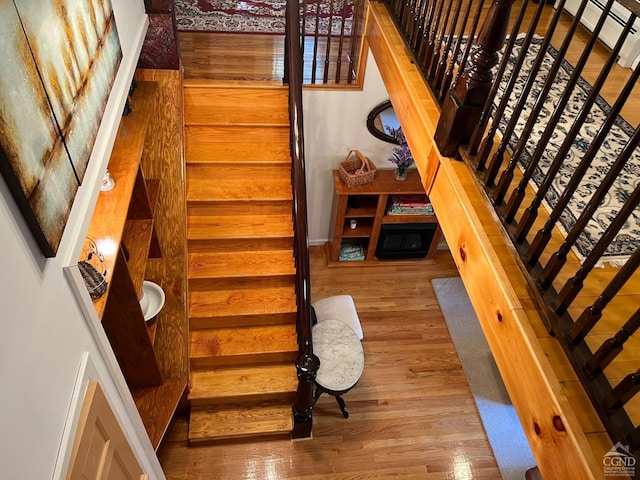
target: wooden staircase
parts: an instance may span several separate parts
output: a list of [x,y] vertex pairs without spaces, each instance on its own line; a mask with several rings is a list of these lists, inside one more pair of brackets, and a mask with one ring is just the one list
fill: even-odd
[[191,375],[189,441],[193,442],[261,435],[290,434],[292,427],[292,404],[297,382],[294,362],[297,355],[296,327],[295,269],[293,257],[292,204],[290,174],[288,92],[286,87],[278,86],[187,80],[184,86],[187,202],[187,222]]

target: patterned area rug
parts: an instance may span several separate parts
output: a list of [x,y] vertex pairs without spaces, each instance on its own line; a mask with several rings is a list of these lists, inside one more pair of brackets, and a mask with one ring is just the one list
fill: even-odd
[[[618,117],[616,124],[601,147],[579,187],[561,217],[559,226],[565,234],[571,229],[604,177],[609,167],[629,140],[634,130],[622,117]],[[630,159],[602,204],[574,246],[574,251],[581,260],[588,255],[640,180],[640,153],[637,149],[635,155]],[[560,195],[579,161],[584,155],[610,110],[610,105],[600,96],[592,108],[588,117],[545,198],[546,207],[550,210],[555,206]],[[573,97],[565,109],[562,119],[554,132],[530,184],[535,188],[541,184],[549,167],[591,90],[589,83],[581,78],[572,93]],[[623,264],[631,253],[640,246],[640,206],[634,212],[601,259],[599,263]],[[554,60],[557,56],[557,50],[550,45],[535,85],[528,98],[525,110],[519,116],[518,125],[509,143],[512,152],[528,118],[527,110],[531,111]],[[557,104],[574,69],[568,61],[563,60],[550,93],[537,121],[537,125],[546,125],[547,119],[551,117]],[[521,72],[517,83],[499,127],[500,133],[504,132],[513,112],[513,108],[523,88],[543,38],[535,38]],[[527,151],[521,160],[521,167],[526,168],[543,132],[543,126],[534,130],[527,143]],[[518,40],[515,47],[495,105],[499,103],[522,43]]]
[[[255,1],[221,0],[175,0],[175,14],[178,31],[284,34],[286,1],[271,0]],[[331,36],[350,35],[352,22],[354,0],[307,0],[304,4],[306,8],[305,29],[306,34],[316,34],[316,17],[318,20],[318,35],[327,35],[331,23]]]

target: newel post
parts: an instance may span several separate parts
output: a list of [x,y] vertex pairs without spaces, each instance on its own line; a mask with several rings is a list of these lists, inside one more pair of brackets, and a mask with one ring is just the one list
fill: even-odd
[[484,21],[477,38],[476,44],[469,58],[470,66],[463,74],[448,93],[443,104],[440,119],[435,134],[435,141],[442,155],[447,156],[455,156],[459,145],[468,142],[480,117],[493,82],[493,77],[491,70],[498,62],[498,51],[502,48],[505,39],[512,6],[515,0],[494,0]]
[[298,386],[293,406],[293,422],[292,439],[299,439],[311,437],[312,427],[313,390],[315,378],[320,365],[320,361],[318,357],[312,353],[302,353],[296,361],[296,365],[298,380]]

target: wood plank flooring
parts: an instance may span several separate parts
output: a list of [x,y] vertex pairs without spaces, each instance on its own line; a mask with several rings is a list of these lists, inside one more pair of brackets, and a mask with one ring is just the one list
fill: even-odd
[[[225,33],[179,32],[179,40],[183,62],[185,66],[185,79],[212,79],[233,82],[248,80],[281,85],[284,71],[284,35],[258,34],[245,35],[234,33]],[[315,45],[313,38],[306,37],[304,47],[303,80],[306,87],[314,83],[316,87],[334,86],[339,83],[341,88],[361,89],[362,79],[355,78],[359,73],[359,66],[360,45],[354,45],[352,54],[350,40],[346,36],[341,50],[339,47],[340,37],[332,37],[329,47],[329,60],[325,78],[325,60],[327,49],[327,37],[320,38]],[[313,51],[317,51],[317,62],[313,61]],[[338,71],[338,56],[342,60]],[[347,81],[350,73],[352,82]]]
[[314,409],[313,439],[295,442],[287,439],[268,438],[261,441],[238,440],[224,444],[187,445],[187,419],[182,417],[177,418],[158,454],[168,479],[325,479],[329,478],[352,479],[396,478],[419,479],[446,479],[453,478],[500,479],[499,473],[465,377],[430,283],[431,278],[457,276],[457,270],[448,251],[438,251],[436,264],[427,266],[413,262],[392,266],[327,268],[322,247],[312,247],[311,252],[311,276],[312,300],[339,294],[353,295],[364,331],[365,369],[359,384],[345,396],[350,417],[344,420],[335,401],[331,396],[322,396]]

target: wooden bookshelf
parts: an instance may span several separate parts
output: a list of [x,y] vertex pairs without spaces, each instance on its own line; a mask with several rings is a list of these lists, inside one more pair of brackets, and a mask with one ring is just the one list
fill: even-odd
[[[163,171],[165,159],[157,156],[154,146],[164,134],[161,111],[162,83],[155,81],[139,81],[131,99],[131,113],[122,117],[108,167],[115,184],[113,189],[99,194],[87,233],[103,255],[107,273],[107,292],[94,305],[132,395],[153,446],[158,447],[169,423],[187,388],[187,374],[181,366],[176,373],[166,366],[170,363],[186,364],[186,355],[181,351],[186,339],[176,338],[168,344],[164,331],[176,331],[173,322],[186,322],[186,316],[175,302],[171,291],[165,290],[167,301],[162,311],[153,319],[146,322],[139,301],[144,280],[150,280],[164,286],[165,277],[162,268],[155,272],[150,267],[152,260],[164,266],[160,238],[157,222],[159,216],[168,216],[162,199],[166,197],[160,177]],[[168,189],[174,188],[170,178]],[[156,177],[147,179],[147,172]]]
[[[333,174],[335,192],[332,213],[333,222],[329,236],[330,240],[325,246],[325,251],[329,265],[336,266],[346,266],[359,260],[340,260],[341,247],[344,241],[355,240],[361,244],[364,256],[363,261],[368,264],[388,263],[398,261],[402,262],[410,260],[432,262],[441,233],[435,214],[391,214],[387,212],[391,197],[399,195],[426,195],[417,171],[411,171],[405,181],[395,181],[393,170],[378,170],[373,181],[362,185],[348,187],[340,178],[337,169]],[[400,226],[421,224],[430,226],[432,237],[427,240],[429,245],[421,245],[421,250],[427,250],[423,257],[400,259],[382,259],[378,249],[381,232],[385,225],[392,224]],[[355,228],[351,227],[351,220],[355,220]]]

